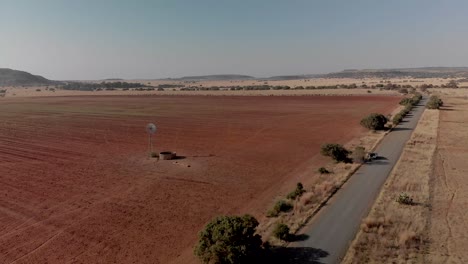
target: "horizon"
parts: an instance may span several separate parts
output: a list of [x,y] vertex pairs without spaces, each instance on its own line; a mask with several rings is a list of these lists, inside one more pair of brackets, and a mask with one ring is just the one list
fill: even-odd
[[352,69],[383,69],[433,67],[463,67],[468,59],[466,30],[464,26],[468,21],[463,12],[468,3],[458,0],[441,2],[420,0],[408,2],[402,0],[379,3],[373,1],[343,2],[338,1],[314,2],[298,0],[286,3],[276,1],[230,2],[207,0],[195,3],[187,1],[160,1],[156,3],[115,1],[110,4],[104,0],[98,1],[63,2],[54,0],[40,1],[7,1],[0,4],[0,29],[3,39],[10,40],[0,42],[0,67],[24,71],[53,80],[100,80],[113,78],[128,79],[162,79],[195,76],[230,74],[247,75],[262,78],[277,76],[322,74]]
[[[215,76],[243,76],[255,79],[265,79],[277,77],[307,76],[311,76],[315,75],[318,76],[322,75],[335,73],[349,71],[386,71],[397,70],[395,71],[403,70],[430,69],[468,69],[468,66],[420,66],[422,67],[402,68],[377,68],[355,69],[343,69],[338,71],[319,74],[315,73],[305,74],[292,74],[284,75],[262,76],[257,76],[246,74],[226,73],[212,74],[200,75],[180,76],[174,77],[152,78],[128,78],[112,77],[97,79],[53,79],[37,74],[18,69],[4,68],[0,68],[0,70],[4,69],[16,71],[25,72],[37,76],[43,77],[49,80],[54,81],[92,81],[123,80],[127,81],[138,80],[144,81],[159,80],[176,80],[184,78],[191,78]],[[306,77],[309,78],[315,78],[313,77]]]

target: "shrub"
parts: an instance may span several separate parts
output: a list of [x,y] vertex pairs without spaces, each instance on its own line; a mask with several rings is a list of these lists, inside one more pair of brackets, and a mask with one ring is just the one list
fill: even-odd
[[397,114],[393,117],[392,121],[393,125],[398,125],[403,120],[404,116],[403,116],[402,112],[401,112]]
[[260,236],[255,233],[259,222],[253,216],[247,215],[241,216],[221,216],[216,218],[206,225],[204,229],[199,234],[198,244],[194,247],[194,254],[204,263],[251,263],[256,256],[261,252],[261,247],[262,241]]
[[407,107],[412,107],[418,103],[422,98],[422,95],[418,93],[416,93],[413,97],[409,98],[404,98],[398,103],[401,105],[403,105]]
[[295,200],[296,198],[301,196],[305,191],[303,187],[302,183],[298,182],[296,186],[296,189],[287,195],[287,198],[290,199]]
[[322,174],[328,174],[331,172],[324,167],[320,167],[318,170],[319,173]]
[[341,145],[339,144],[326,144],[321,146],[321,153],[322,155],[330,157],[337,162],[343,162],[347,163],[351,161],[350,160],[347,156],[351,153]]
[[401,204],[410,205],[414,204],[413,203],[413,199],[406,193],[402,193],[397,197],[396,201]]
[[405,106],[405,107],[402,111],[404,114],[405,115],[411,112],[411,111],[413,107],[413,105],[409,105]]
[[399,104],[402,105],[406,106],[407,105],[411,105],[413,102],[411,98],[404,98],[400,100]]
[[386,124],[388,120],[387,119],[384,115],[375,113],[373,113],[368,116],[362,119],[360,123],[363,127],[373,130],[381,130],[385,128],[385,124]]
[[361,229],[365,232],[367,233],[372,232],[377,232],[380,228],[385,228],[393,223],[392,222],[390,218],[386,217],[377,217],[379,218],[372,217],[368,217],[364,219],[363,220],[361,224]]
[[393,125],[398,125],[403,119],[407,114],[409,114],[414,106],[417,105],[422,98],[422,95],[418,93],[417,93],[411,98],[404,98],[400,101],[400,105],[404,105],[406,107],[403,109],[397,114],[393,117],[392,121]]
[[420,93],[416,93],[412,98],[413,102],[413,105],[415,105],[422,99],[422,95]]
[[408,93],[408,89],[404,88],[400,88],[398,91],[399,93],[406,94]]
[[431,96],[427,104],[426,103],[426,108],[429,109],[439,109],[442,105],[443,107],[443,101],[439,98],[436,96]]
[[409,230],[403,230],[405,231],[401,231],[399,235],[398,243],[400,247],[406,247],[412,245],[410,244],[415,244],[417,245],[420,240],[418,234],[417,236],[416,232]]
[[36,92],[41,92],[41,89],[36,89]]
[[277,238],[284,241],[288,241],[289,240],[291,235],[290,233],[290,229],[286,224],[282,223],[278,223],[275,227],[273,231],[273,235]]
[[269,211],[268,210],[267,216],[270,217],[275,217],[279,215],[279,213],[283,212],[287,212],[291,210],[294,207],[290,203],[283,200],[278,200],[280,201],[277,201],[273,208]]
[[458,88],[458,85],[456,81],[454,80],[452,80],[448,82],[445,86],[447,88]]
[[358,163],[363,163],[365,160],[366,153],[365,148],[361,146],[357,146],[353,152],[352,155],[353,162]]

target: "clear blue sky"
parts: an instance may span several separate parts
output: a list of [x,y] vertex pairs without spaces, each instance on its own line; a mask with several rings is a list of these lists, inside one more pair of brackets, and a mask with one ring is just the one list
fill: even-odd
[[468,66],[468,1],[410,0],[344,0],[340,1],[330,0],[194,0],[126,1],[113,0],[0,0],[0,66],[28,71],[52,79],[98,79],[115,77],[126,78],[158,78],[191,75],[231,73],[254,75],[259,77],[288,74],[321,73],[351,68],[382,68],[428,66]]

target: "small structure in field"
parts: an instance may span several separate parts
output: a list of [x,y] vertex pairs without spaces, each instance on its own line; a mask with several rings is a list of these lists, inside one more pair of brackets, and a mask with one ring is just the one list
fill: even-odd
[[176,153],[174,152],[168,151],[164,151],[159,153],[159,159],[162,160],[170,160],[175,158],[176,157]]

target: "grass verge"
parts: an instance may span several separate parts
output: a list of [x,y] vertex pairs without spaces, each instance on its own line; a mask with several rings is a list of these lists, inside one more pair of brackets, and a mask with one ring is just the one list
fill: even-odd
[[[439,118],[439,112],[434,110],[426,110],[420,120],[410,139],[407,143],[399,160],[388,179],[368,216],[362,221],[361,228],[346,255],[342,263],[423,263],[423,254],[426,247],[427,235],[427,220],[430,210],[429,206],[430,192],[429,186],[433,157],[436,149]],[[396,201],[407,194],[413,203],[403,203]]]
[[[348,164],[331,162],[325,166],[330,173],[323,174],[318,171],[312,172],[311,181],[304,184],[304,193],[296,199],[292,200],[288,199],[293,205],[293,209],[285,213],[274,214],[275,218],[271,218],[273,215],[268,212],[269,218],[262,219],[257,230],[260,235],[271,244],[281,246],[285,245],[287,242],[274,238],[273,231],[277,223],[283,223],[289,226],[292,235],[297,233],[311,218],[317,214],[320,210],[347,181],[362,164],[358,163]],[[358,146],[364,147],[368,151],[374,150],[375,148],[389,131],[370,131],[364,136],[348,142],[345,146],[348,149],[354,149]],[[393,116],[400,112],[405,106],[398,106],[389,116]]]

